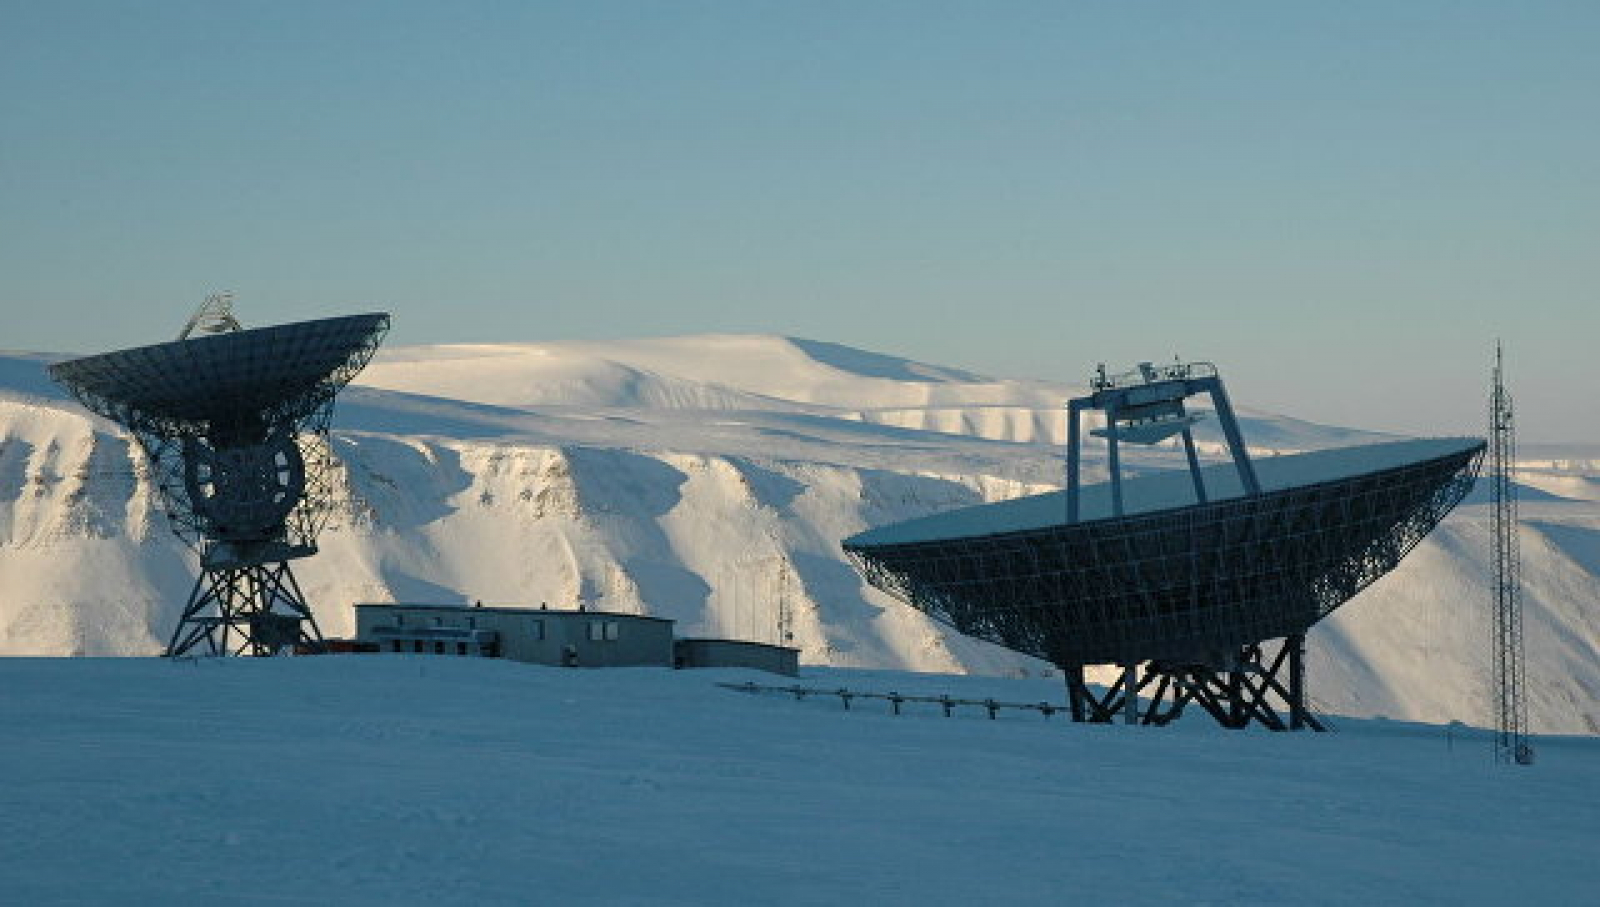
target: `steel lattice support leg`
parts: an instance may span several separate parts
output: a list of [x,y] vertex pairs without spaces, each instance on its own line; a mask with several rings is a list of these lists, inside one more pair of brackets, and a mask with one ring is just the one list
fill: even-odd
[[1286,638],[1284,645],[1288,652],[1289,678],[1289,692],[1288,705],[1290,713],[1290,730],[1299,730],[1304,728],[1310,715],[1305,703],[1305,674],[1304,659],[1305,639],[1303,635],[1296,634]]
[[[202,569],[165,653],[168,658],[184,655],[203,644],[208,655],[270,656],[296,644],[319,650],[323,645],[323,636],[286,561],[240,567]],[[240,641],[233,643],[235,633]]]
[[1123,666],[1123,686],[1125,693],[1123,706],[1125,723],[1131,725],[1137,723],[1138,718],[1137,703],[1138,699],[1137,692],[1139,687],[1137,666],[1132,663]]
[[1083,666],[1065,669],[1070,711],[1074,722],[1101,723],[1113,723],[1125,708],[1125,694],[1130,695],[1135,691],[1128,684],[1130,674],[1126,670],[1120,673],[1117,680],[1105,692],[1103,696],[1096,696],[1088,687],[1084,680]]
[[[1181,662],[1151,662],[1140,672],[1135,666],[1125,665],[1103,696],[1096,696],[1084,683],[1082,665],[1066,671],[1070,711],[1075,722],[1112,723],[1121,720],[1146,725],[1164,726],[1179,718],[1190,703],[1196,704],[1223,727],[1240,730],[1255,723],[1274,731],[1311,729],[1318,732],[1326,729],[1307,706],[1304,659],[1305,640],[1303,634],[1287,637],[1272,658],[1266,658],[1260,645],[1243,647],[1227,666]],[[1141,711],[1138,699],[1140,693],[1149,696]]]
[[1088,720],[1088,702],[1090,695],[1085,685],[1083,665],[1076,665],[1064,670],[1068,695],[1068,700],[1072,721],[1081,723]]

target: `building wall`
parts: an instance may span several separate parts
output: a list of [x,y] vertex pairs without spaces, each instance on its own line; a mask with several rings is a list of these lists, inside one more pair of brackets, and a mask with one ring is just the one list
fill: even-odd
[[798,649],[737,640],[707,639],[678,639],[674,645],[676,667],[684,668],[704,668],[731,667],[750,668],[788,676],[795,676],[798,672]]
[[[673,662],[673,621],[628,614],[580,611],[557,611],[505,608],[475,608],[444,606],[357,604],[357,639],[379,643],[389,652],[392,637],[380,631],[386,627],[401,631],[426,630],[495,631],[500,656],[511,660],[555,666],[600,667],[627,666],[671,666]],[[446,653],[454,652],[447,644]]]

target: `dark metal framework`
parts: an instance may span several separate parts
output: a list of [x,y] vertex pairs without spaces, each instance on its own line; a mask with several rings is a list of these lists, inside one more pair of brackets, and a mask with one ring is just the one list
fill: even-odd
[[1126,724],[1163,725],[1179,718],[1188,705],[1197,705],[1225,728],[1240,729],[1256,722],[1272,730],[1326,730],[1323,722],[1310,712],[1305,691],[1304,634],[1287,636],[1270,658],[1263,644],[1245,646],[1225,665],[1151,660],[1142,667],[1128,664],[1103,694],[1095,694],[1085,683],[1082,664],[1073,667],[1067,674],[1068,706],[1074,721],[1112,723],[1121,715]]
[[202,570],[191,593],[183,615],[170,640],[166,655],[180,655],[204,642],[210,654],[270,656],[289,646],[301,645],[316,648],[323,644],[320,631],[287,561]]
[[1081,428],[1085,412],[1103,411],[1106,427],[1093,433],[1106,439],[1113,516],[1124,514],[1120,449],[1122,443],[1152,444],[1176,434],[1181,436],[1197,503],[1205,503],[1208,498],[1191,427],[1198,417],[1187,414],[1186,401],[1191,396],[1208,395],[1246,494],[1259,494],[1260,485],[1222,380],[1213,363],[1180,363],[1159,367],[1143,362],[1135,372],[1107,377],[1103,364],[1091,384],[1092,394],[1068,401],[1067,444],[1066,522],[1074,523],[1080,520]]
[[165,653],[179,656],[204,643],[210,654],[271,654],[295,642],[318,648],[323,638],[289,567],[289,561],[316,553],[315,539],[332,513],[332,452],[327,435],[337,393],[370,361],[390,324],[387,314],[375,313],[207,335],[63,362],[51,367],[51,374],[91,411],[126,426],[148,458],[171,529],[200,554],[201,572]]
[[[1470,489],[1485,448],[1480,442],[1441,456],[1344,478],[1167,510],[981,536],[882,544],[844,543],[847,552],[867,581],[963,633],[1043,658],[1063,668],[1071,682],[1087,664],[1118,664],[1138,692],[1137,665],[1148,662],[1144,681],[1176,689],[1178,711],[1191,702],[1274,725],[1261,708],[1267,694],[1289,693],[1290,726],[1307,713],[1302,682],[1281,683],[1275,664],[1262,661],[1258,650],[1265,640],[1301,638],[1312,625],[1396,565]],[[1083,720],[1105,719],[1111,708],[1077,697]],[[1260,680],[1256,688],[1221,696],[1248,677]]]
[[1493,560],[1494,590],[1492,676],[1495,717],[1495,755],[1497,762],[1531,764],[1534,752],[1527,735],[1527,719],[1524,689],[1526,681],[1521,600],[1520,555],[1518,540],[1518,499],[1512,475],[1516,460],[1513,409],[1510,394],[1504,384],[1502,351],[1497,343],[1491,390],[1490,413],[1490,482],[1493,505]]

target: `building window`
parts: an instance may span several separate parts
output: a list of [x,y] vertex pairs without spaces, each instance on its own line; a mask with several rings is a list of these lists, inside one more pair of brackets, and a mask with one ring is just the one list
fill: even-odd
[[609,641],[616,641],[619,637],[619,623],[616,621],[608,621],[605,625],[605,639]]
[[440,641],[436,641],[434,645],[434,654],[444,654],[444,642]]
[[402,652],[402,642],[398,639],[393,641],[392,646],[394,652]]
[[433,625],[436,627],[442,626],[442,618],[437,616],[432,618]]
[[590,621],[588,637],[591,641],[616,641],[619,637],[619,623],[615,621]]
[[419,653],[423,652],[424,649],[422,640],[415,640],[414,643],[414,652]]
[[531,622],[530,633],[531,637],[536,640],[545,640],[545,628],[543,620],[535,620]]
[[465,656],[467,653],[467,644],[463,642],[457,642],[457,656]]

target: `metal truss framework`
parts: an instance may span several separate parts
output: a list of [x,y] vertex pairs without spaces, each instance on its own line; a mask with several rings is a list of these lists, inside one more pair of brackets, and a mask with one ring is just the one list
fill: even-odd
[[198,578],[164,655],[171,657],[186,654],[203,643],[209,655],[240,655],[271,656],[286,647],[300,645],[316,651],[323,647],[323,636],[286,561],[242,567],[203,570]]
[[[304,464],[303,488],[298,502],[285,519],[280,536],[260,541],[280,542],[290,550],[315,553],[315,540],[334,511],[333,476],[336,458],[331,448],[329,429],[334,409],[334,399],[331,395],[294,423],[294,441]],[[137,429],[132,434],[151,464],[160,499],[170,527],[175,534],[204,557],[215,547],[216,537],[212,521],[201,508],[195,506],[187,480],[186,442],[197,437],[203,442],[206,436],[168,436]]]
[[1074,721],[1112,723],[1121,718],[1125,723],[1162,726],[1178,719],[1189,704],[1197,705],[1224,727],[1240,730],[1255,722],[1273,731],[1309,729],[1321,732],[1327,728],[1310,710],[1305,688],[1304,635],[1285,637],[1275,656],[1269,659],[1260,644],[1242,648],[1223,670],[1212,665],[1153,661],[1143,665],[1124,665],[1116,681],[1102,694],[1096,694],[1085,684],[1082,665],[1066,673],[1069,709]]
[[[1086,665],[1155,663],[1171,688],[1181,675],[1162,666],[1190,666],[1211,671],[1217,679],[1244,653],[1268,640],[1301,637],[1313,624],[1395,566],[1470,489],[1485,449],[1481,443],[1449,455],[1361,475],[1177,509],[992,535],[896,544],[845,547],[866,580],[958,631],[1051,661],[1073,677]],[[1197,681],[1191,670],[1179,693],[1201,706],[1217,697],[1215,683]]]
[[1185,405],[1188,397],[1208,395],[1246,494],[1258,494],[1261,488],[1224,385],[1212,363],[1177,364],[1156,368],[1147,363],[1134,372],[1108,378],[1103,367],[1092,383],[1093,394],[1069,400],[1067,418],[1066,521],[1073,524],[1080,520],[1081,455],[1083,415],[1095,409],[1104,413],[1106,428],[1096,433],[1105,436],[1114,515],[1121,516],[1124,512],[1119,446],[1125,435],[1131,443],[1151,443],[1173,432],[1180,433],[1198,504],[1206,502],[1208,498]]
[[[296,642],[318,647],[322,638],[290,570],[289,561],[316,553],[316,538],[333,512],[334,455],[327,436],[337,394],[372,358],[389,327],[388,315],[377,313],[242,331],[213,333],[187,340],[73,360],[52,366],[51,374],[91,411],[124,425],[147,456],[170,529],[199,554],[201,572],[165,654],[179,656],[204,643],[213,654],[269,654]],[[229,640],[235,633],[244,641],[235,647]]]
[[1520,556],[1518,537],[1518,499],[1512,475],[1516,462],[1514,416],[1511,397],[1503,381],[1502,351],[1497,343],[1491,389],[1489,473],[1493,511],[1493,543],[1492,550],[1494,585],[1492,676],[1495,717],[1495,758],[1500,763],[1531,764],[1534,757],[1529,736],[1524,688],[1526,684],[1521,597]]

